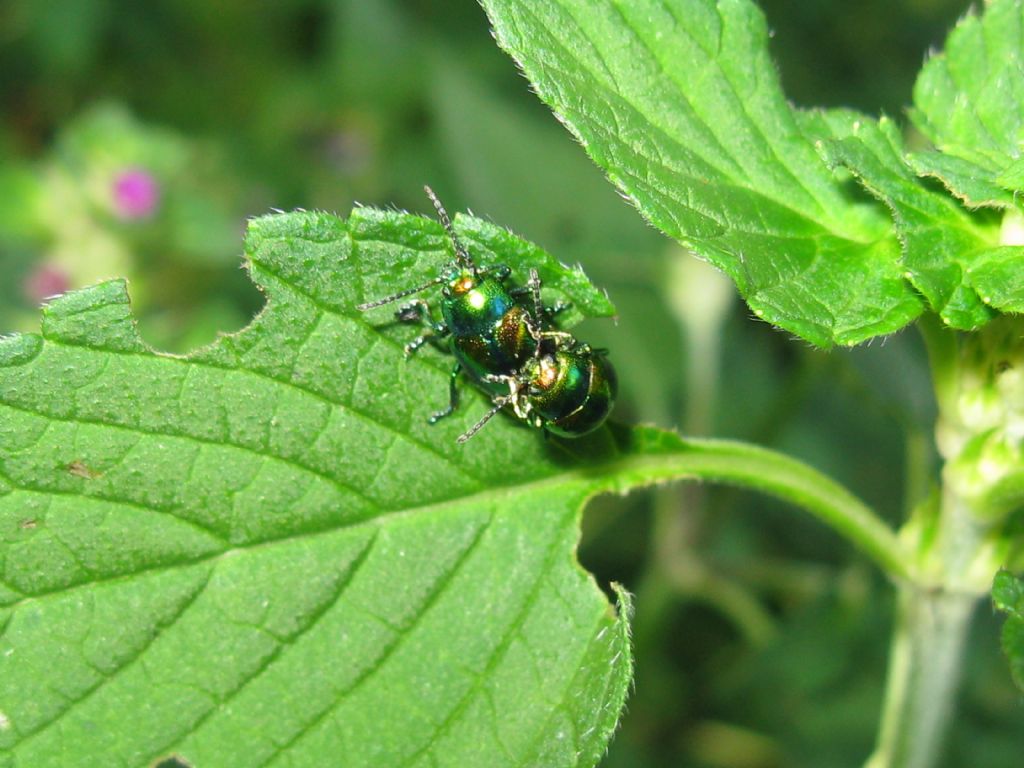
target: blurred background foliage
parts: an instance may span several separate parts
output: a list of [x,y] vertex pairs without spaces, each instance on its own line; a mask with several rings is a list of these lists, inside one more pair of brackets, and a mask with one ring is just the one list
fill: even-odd
[[[156,0],[125,4],[109,0],[3,0],[0,14],[0,330],[32,330],[45,297],[111,276],[127,275],[144,335],[155,347],[182,352],[244,325],[261,304],[261,298],[238,268],[246,217],[277,208],[319,208],[345,214],[355,202],[429,212],[421,186],[431,183],[451,210],[470,208],[584,268],[620,308],[618,322],[589,323],[580,335],[611,348],[623,385],[618,418],[755,441],[793,453],[842,480],[894,522],[929,494],[937,465],[930,443],[933,408],[921,343],[912,330],[859,349],[818,352],[753,319],[728,283],[642,222],[541,104],[492,41],[483,12],[469,0]],[[604,585],[613,578],[637,593],[635,693],[606,761],[607,767],[827,768],[859,765],[874,744],[893,608],[890,586],[843,542],[813,521],[767,499],[720,488],[690,486],[594,502],[586,517],[580,557]],[[966,7],[961,0],[809,0],[803,3],[763,0],[786,92],[797,105],[850,106],[900,117],[921,61]],[[997,621],[984,609],[973,634],[963,700],[944,766],[1018,767],[1024,750],[1024,708],[996,646]]]

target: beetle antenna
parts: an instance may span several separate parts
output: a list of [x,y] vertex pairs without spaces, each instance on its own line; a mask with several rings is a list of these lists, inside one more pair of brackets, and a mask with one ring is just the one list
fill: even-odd
[[467,431],[458,437],[456,441],[459,444],[463,444],[471,438],[497,414],[511,399],[511,395],[495,400],[493,407],[472,427]]
[[440,220],[451,240],[455,251],[456,259],[462,267],[470,270],[474,276],[478,273],[476,266],[466,250],[459,240],[446,210],[434,192],[429,186],[425,185],[424,189],[427,195],[433,204]]
[[387,304],[426,289],[443,281],[444,277],[438,277],[422,285],[393,294],[383,298],[357,305],[357,310],[364,311],[376,307]]

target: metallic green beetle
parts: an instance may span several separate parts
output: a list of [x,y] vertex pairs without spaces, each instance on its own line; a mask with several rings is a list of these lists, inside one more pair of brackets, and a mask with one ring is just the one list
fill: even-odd
[[362,311],[383,305],[441,284],[441,321],[435,319],[428,303],[421,299],[412,300],[394,313],[399,321],[425,324],[429,329],[404,347],[411,355],[428,341],[449,338],[450,349],[456,360],[449,381],[449,407],[430,416],[431,424],[451,414],[458,405],[458,377],[464,372],[492,398],[492,409],[457,440],[461,443],[469,439],[501,409],[510,405],[515,416],[537,428],[564,437],[579,437],[599,427],[611,411],[617,391],[617,378],[604,350],[595,350],[552,325],[553,318],[567,306],[543,307],[540,295],[541,282],[535,269],[526,288],[510,288],[505,284],[512,270],[503,265],[477,267],[457,237],[446,210],[430,188],[425,188],[452,242],[456,259],[430,282],[357,307]]

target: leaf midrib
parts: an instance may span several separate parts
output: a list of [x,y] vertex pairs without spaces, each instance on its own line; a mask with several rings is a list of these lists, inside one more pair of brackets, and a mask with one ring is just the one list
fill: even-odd
[[[14,610],[34,600],[44,599],[97,584],[126,580],[142,574],[165,572],[213,561],[248,551],[308,537],[312,539],[344,531],[355,531],[389,522],[400,521],[413,515],[439,513],[457,506],[472,506],[500,499],[563,486],[568,489],[577,486],[581,490],[592,488],[599,489],[608,482],[605,478],[615,476],[621,472],[637,468],[647,461],[657,464],[658,455],[642,455],[621,457],[599,464],[562,471],[542,478],[508,485],[491,487],[465,495],[436,500],[426,504],[383,511],[376,516],[345,525],[335,525],[312,530],[295,531],[285,535],[232,546],[196,557],[135,570],[127,573],[80,582],[57,589],[32,594],[0,608]],[[19,490],[41,493],[38,489],[28,488],[12,483]],[[158,513],[163,511],[141,504],[136,505]],[[87,496],[98,501],[106,501],[102,496]]]

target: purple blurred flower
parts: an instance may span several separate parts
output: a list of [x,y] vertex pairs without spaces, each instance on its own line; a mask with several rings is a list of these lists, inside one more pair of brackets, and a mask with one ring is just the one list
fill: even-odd
[[122,171],[115,176],[113,184],[113,196],[115,211],[122,219],[138,219],[148,217],[154,213],[159,204],[161,191],[159,183],[150,172],[142,168],[129,168]]
[[70,286],[70,280],[68,275],[61,267],[51,264],[42,264],[26,277],[23,286],[23,293],[29,301],[35,304],[41,303],[45,300],[66,292]]

